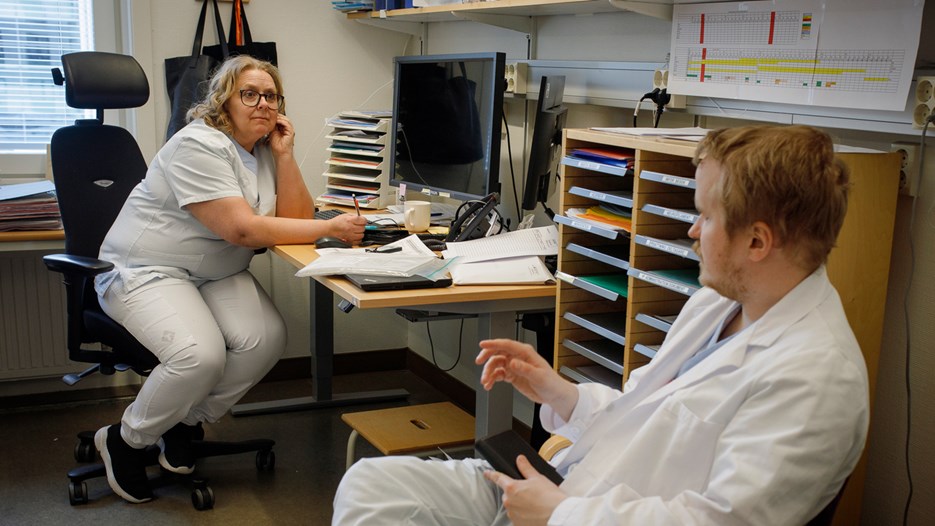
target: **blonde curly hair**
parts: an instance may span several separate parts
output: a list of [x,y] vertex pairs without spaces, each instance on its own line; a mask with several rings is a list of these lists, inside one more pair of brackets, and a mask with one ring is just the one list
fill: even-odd
[[[237,80],[244,71],[253,70],[259,70],[268,73],[272,78],[276,87],[277,94],[283,95],[282,81],[278,68],[272,64],[247,55],[238,55],[230,58],[220,65],[211,78],[207,95],[202,101],[196,104],[186,113],[187,122],[200,118],[204,119],[206,124],[229,135],[234,134],[230,116],[225,106],[226,102],[235,96],[239,96]],[[285,106],[284,99],[279,106],[278,111],[284,114]]]

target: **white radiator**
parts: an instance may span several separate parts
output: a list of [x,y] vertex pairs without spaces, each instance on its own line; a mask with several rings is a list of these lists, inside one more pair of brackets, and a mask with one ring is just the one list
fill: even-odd
[[0,252],[0,381],[7,380],[57,376],[80,369],[80,366],[68,360],[66,345],[66,324],[65,293],[60,274],[48,271],[42,261],[43,252],[31,251],[27,252]]

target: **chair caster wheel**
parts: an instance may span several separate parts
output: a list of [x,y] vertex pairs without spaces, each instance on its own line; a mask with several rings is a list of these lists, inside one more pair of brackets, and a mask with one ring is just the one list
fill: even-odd
[[89,501],[87,486],[86,482],[70,482],[68,486],[70,505],[74,506],[76,505],[87,504]]
[[275,466],[275,453],[271,450],[259,450],[256,455],[256,466],[258,471],[272,471]]
[[92,442],[88,442],[84,440],[79,440],[74,449],[74,457],[77,462],[82,463],[88,463],[96,461],[96,448]]
[[212,509],[214,506],[215,501],[213,492],[214,491],[203,482],[201,483],[197,483],[191,494],[191,497],[193,505],[196,510],[201,511]]

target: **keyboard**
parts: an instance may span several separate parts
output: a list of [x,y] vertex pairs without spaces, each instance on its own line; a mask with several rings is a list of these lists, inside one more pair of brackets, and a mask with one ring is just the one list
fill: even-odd
[[319,220],[328,220],[345,213],[343,210],[337,209],[322,209],[316,211],[314,215],[314,219]]

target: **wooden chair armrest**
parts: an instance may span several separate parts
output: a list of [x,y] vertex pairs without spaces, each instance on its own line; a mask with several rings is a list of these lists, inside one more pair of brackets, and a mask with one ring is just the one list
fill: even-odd
[[560,451],[572,445],[572,442],[568,439],[559,435],[553,435],[539,448],[539,453],[542,458],[548,461],[552,459],[552,457]]

